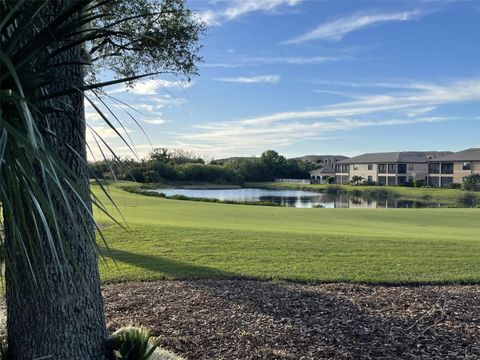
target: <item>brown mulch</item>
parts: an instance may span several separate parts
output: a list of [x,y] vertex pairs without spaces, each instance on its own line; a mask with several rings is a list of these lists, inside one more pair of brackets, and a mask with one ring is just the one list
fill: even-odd
[[134,282],[105,285],[103,289],[106,303],[107,321],[111,330],[127,324],[143,325],[153,329],[154,334],[162,336],[162,346],[189,359],[358,359],[480,359],[480,286],[450,286],[394,287],[342,284],[309,285],[278,282],[267,282],[244,280],[196,280],[184,281]]

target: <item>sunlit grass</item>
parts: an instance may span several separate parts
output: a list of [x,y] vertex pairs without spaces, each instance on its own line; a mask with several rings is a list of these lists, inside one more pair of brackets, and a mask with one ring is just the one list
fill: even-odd
[[[347,281],[389,283],[417,283],[480,282],[480,209],[306,209],[247,206],[172,200],[127,193],[115,185],[111,187],[111,193],[128,222],[129,232],[113,225],[105,227],[104,232],[119,268],[110,263],[101,267],[103,281],[114,281],[140,279],[218,277],[246,277],[308,281]],[[109,223],[104,215],[96,214],[101,223]]]

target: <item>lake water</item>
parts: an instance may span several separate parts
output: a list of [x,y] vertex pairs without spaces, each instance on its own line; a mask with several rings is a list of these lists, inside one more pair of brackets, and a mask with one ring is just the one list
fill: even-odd
[[302,208],[311,208],[317,206],[322,206],[326,208],[404,208],[423,207],[427,206],[432,207],[439,207],[443,204],[426,204],[422,202],[410,201],[404,201],[396,199],[366,199],[346,193],[338,193],[334,194],[295,190],[272,190],[252,188],[207,190],[203,189],[179,189],[166,188],[152,191],[165,194],[168,197],[176,195],[180,195],[193,198],[204,198],[241,202],[269,201],[282,206]]

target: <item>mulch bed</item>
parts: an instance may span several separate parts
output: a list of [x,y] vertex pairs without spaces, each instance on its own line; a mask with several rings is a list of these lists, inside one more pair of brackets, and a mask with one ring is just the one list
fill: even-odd
[[342,284],[309,285],[278,282],[267,282],[244,280],[196,280],[182,281],[133,282],[105,285],[103,289],[105,298],[108,326],[112,330],[127,324],[138,324],[151,328],[154,334],[162,336],[162,346],[189,359],[367,359],[480,359],[480,286],[450,286],[394,287]]

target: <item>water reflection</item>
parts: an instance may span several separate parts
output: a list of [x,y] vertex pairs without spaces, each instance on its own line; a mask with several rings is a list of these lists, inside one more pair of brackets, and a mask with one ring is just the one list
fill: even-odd
[[193,198],[200,198],[217,199],[221,201],[250,202],[265,201],[288,207],[309,208],[321,206],[327,208],[410,208],[433,207],[441,207],[445,204],[431,202],[402,200],[394,198],[376,198],[372,197],[366,198],[357,194],[353,195],[345,192],[323,193],[295,190],[272,190],[251,188],[210,190],[200,189],[170,189],[158,189],[153,191],[169,196],[180,195]]

